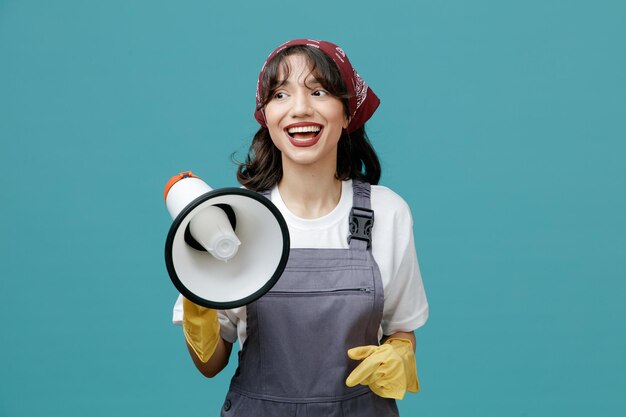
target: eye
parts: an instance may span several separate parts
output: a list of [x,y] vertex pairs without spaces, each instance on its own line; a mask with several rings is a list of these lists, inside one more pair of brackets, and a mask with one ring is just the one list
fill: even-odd
[[330,94],[325,90],[321,89],[317,89],[312,92],[313,97],[314,96],[322,97]]
[[273,99],[274,99],[280,100],[286,98],[287,94],[284,92],[279,92],[281,91],[277,92],[273,95]]

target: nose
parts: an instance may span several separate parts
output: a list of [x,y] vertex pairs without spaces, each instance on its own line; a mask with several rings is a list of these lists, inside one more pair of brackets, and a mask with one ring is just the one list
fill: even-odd
[[293,104],[290,110],[290,116],[297,118],[297,117],[310,116],[312,112],[310,97],[309,91],[302,91],[295,94],[292,102]]

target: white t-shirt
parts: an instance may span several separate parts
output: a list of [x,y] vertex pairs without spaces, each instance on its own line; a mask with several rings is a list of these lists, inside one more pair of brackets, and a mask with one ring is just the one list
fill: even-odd
[[[380,269],[384,293],[384,307],[379,339],[384,335],[390,335],[398,331],[412,331],[422,326],[428,318],[428,305],[423,285],[414,244],[413,223],[409,207],[401,197],[385,186],[371,186],[371,208],[375,213],[374,224],[372,232],[372,254]],[[343,181],[340,201],[333,211],[322,217],[315,219],[303,219],[292,214],[283,202],[277,187],[271,191],[271,200],[285,218],[290,234],[291,248],[317,248],[344,249],[348,248],[349,217],[353,202],[352,180]],[[233,343],[238,339],[241,347],[246,338],[246,306],[218,312],[221,329],[221,336],[227,341]],[[178,325],[182,324],[183,313],[182,306],[182,296],[179,296],[173,309],[173,322]]]

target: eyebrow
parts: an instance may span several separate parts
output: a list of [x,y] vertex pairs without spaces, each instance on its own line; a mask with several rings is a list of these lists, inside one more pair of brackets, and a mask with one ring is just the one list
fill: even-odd
[[[304,86],[312,85],[322,85],[322,84],[319,80],[315,78],[311,78],[310,80],[305,80]],[[279,80],[281,79],[277,80],[277,85],[282,86],[288,86],[292,84],[289,80]]]

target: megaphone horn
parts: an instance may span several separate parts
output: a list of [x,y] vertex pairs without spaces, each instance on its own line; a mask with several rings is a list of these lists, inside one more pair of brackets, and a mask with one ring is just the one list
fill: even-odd
[[224,188],[214,190],[191,172],[184,172],[171,178],[166,186],[164,195],[167,208],[174,221],[171,226],[166,240],[165,255],[167,269],[174,286],[187,298],[197,304],[216,309],[227,309],[249,304],[270,290],[282,274],[289,255],[289,235],[286,223],[279,211],[267,198],[249,190],[238,188]]

